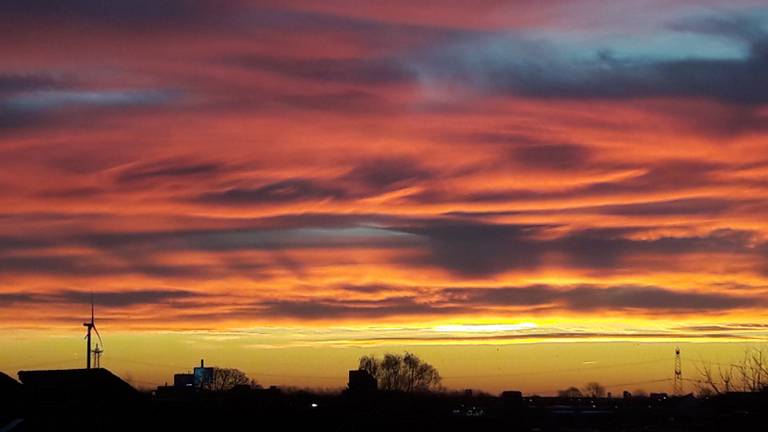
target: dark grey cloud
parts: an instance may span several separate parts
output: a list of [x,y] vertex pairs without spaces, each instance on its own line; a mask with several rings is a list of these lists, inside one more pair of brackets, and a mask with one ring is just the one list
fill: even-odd
[[[399,112],[402,108],[384,96],[371,91],[357,89],[331,90],[301,93],[294,91],[278,91],[271,89],[232,87],[223,84],[217,91],[216,95],[219,99],[214,98],[197,107],[202,110],[209,110],[260,113],[278,113],[296,111],[311,111],[324,112],[348,116],[392,113]],[[220,97],[226,95],[225,99]]]
[[409,264],[435,266],[459,275],[474,277],[487,276],[514,270],[538,268],[543,262],[544,254],[550,247],[547,242],[536,239],[548,227],[544,226],[489,224],[455,220],[453,221],[428,221],[416,226],[396,228],[399,230],[417,235],[424,239],[424,254]]
[[573,144],[552,144],[540,145],[533,145],[521,146],[514,149],[514,157],[519,163],[536,168],[563,169],[577,169],[582,168],[589,160],[592,154],[591,150],[587,147]]
[[629,216],[653,216],[676,215],[715,215],[724,213],[742,204],[737,201],[732,201],[719,198],[682,198],[682,199],[626,204],[607,205],[587,208],[590,210],[605,214]]
[[737,39],[751,47],[746,58],[705,58],[683,57],[671,60],[647,58],[618,58],[608,51],[596,47],[592,58],[575,59],[570,51],[556,44],[518,34],[496,35],[471,39],[462,43],[438,47],[412,60],[426,82],[457,82],[491,93],[502,92],[529,97],[575,99],[624,99],[666,97],[704,98],[735,104],[760,104],[768,102],[768,89],[763,78],[768,72],[768,35],[755,18],[741,17],[730,19],[705,19],[697,23],[678,24],[677,30],[720,35]]
[[543,285],[500,288],[454,288],[443,291],[449,299],[479,306],[532,306],[536,305],[547,306],[574,311],[591,311],[598,310],[621,311],[629,310],[658,311],[712,311],[745,308],[760,308],[766,306],[766,300],[756,296],[734,296],[716,293],[711,293],[675,291],[653,286],[611,286],[607,287],[579,286],[562,288]]
[[333,213],[307,212],[305,213],[284,214],[277,216],[260,218],[252,221],[259,227],[271,229],[310,228],[345,228],[365,226],[392,226],[403,219],[393,215],[378,213]]
[[[625,285],[604,287],[589,285],[565,286],[532,285],[516,287],[473,288],[446,288],[430,291],[430,296],[397,296],[371,300],[352,300],[341,298],[290,299],[258,302],[243,308],[234,308],[231,313],[238,316],[271,316],[277,318],[295,318],[307,320],[350,318],[376,318],[413,315],[434,316],[479,313],[509,309],[517,310],[523,309],[530,313],[548,313],[559,311],[582,313],[601,311],[654,314],[674,312],[685,313],[699,313],[761,308],[768,306],[768,302],[764,298],[756,296],[733,296],[724,294],[674,290],[653,286],[639,286]],[[399,291],[397,286],[381,286],[374,293]],[[354,291],[360,293],[369,291]]]
[[298,58],[272,57],[257,55],[249,55],[232,59],[233,63],[243,67],[267,71],[283,76],[289,76],[294,78],[355,84],[380,84],[399,83],[415,79],[415,73],[400,65],[396,59],[348,58],[343,59],[333,58]]
[[[0,271],[15,268],[27,271],[38,269],[42,272],[68,268],[73,271],[90,266],[96,271],[113,268],[95,260],[93,255],[53,255],[44,250],[32,255],[32,250],[56,247],[68,247],[93,249],[122,261],[106,261],[112,264],[139,265],[144,269],[163,268],[158,264],[153,264],[152,256],[157,253],[180,251],[206,251],[211,252],[245,250],[265,250],[277,253],[284,249],[297,248],[369,247],[382,248],[399,247],[409,243],[414,238],[380,228],[382,224],[393,219],[389,216],[363,214],[359,215],[315,214],[308,213],[242,220],[240,224],[226,228],[174,230],[83,232],[69,234],[49,235],[34,233],[23,235],[0,235],[0,254],[9,254],[4,260],[0,260]],[[6,223],[28,222],[34,219],[48,223],[73,223],[85,220],[99,220],[102,215],[81,214],[77,215],[55,214],[28,214],[0,217]],[[229,219],[219,221],[233,223]]]
[[[0,272],[89,275],[140,273],[168,277],[213,277],[228,272],[256,275],[275,265],[294,271],[305,271],[281,253],[296,248],[317,248],[341,250],[352,247],[403,249],[395,263],[415,268],[440,268],[462,277],[489,277],[506,272],[537,269],[554,263],[588,271],[622,271],[652,260],[659,270],[674,266],[677,258],[693,254],[726,254],[734,258],[741,257],[759,272],[768,264],[768,247],[754,231],[720,229],[699,235],[655,236],[653,227],[598,228],[566,231],[563,226],[486,223],[471,217],[458,217],[426,220],[363,215],[340,215],[309,214],[244,220],[242,226],[218,229],[176,230],[141,232],[96,232],[48,237],[33,235],[0,237],[0,253],[7,255],[0,263]],[[238,263],[230,260],[227,264],[186,266],[162,264],[152,258],[159,254],[181,251],[203,251],[213,253],[238,250],[260,250],[271,252],[271,261]],[[95,255],[53,255],[43,249],[55,246],[93,249],[111,259],[98,261]]]
[[276,182],[253,188],[233,188],[219,192],[211,192],[203,194],[196,198],[197,201],[216,204],[231,205],[283,203],[332,199],[341,199],[346,197],[347,193],[340,189],[322,185],[312,180],[298,178]]
[[46,120],[44,116],[37,113],[26,112],[17,110],[2,106],[2,102],[0,100],[0,131],[14,130],[29,127],[38,126],[42,124],[46,124],[50,125],[53,121],[44,121]]
[[[206,295],[199,293],[185,290],[153,289],[142,289],[140,290],[110,291],[100,291],[93,294],[93,300],[94,304],[103,306],[118,307],[138,305],[167,303],[175,301],[201,299]],[[91,300],[91,292],[71,290],[64,290],[49,294],[45,294],[45,298],[50,302],[54,302],[84,304],[89,304]]]
[[467,312],[467,308],[451,305],[428,304],[414,297],[402,296],[373,300],[347,300],[336,298],[314,298],[256,301],[248,305],[240,305],[231,307],[227,311],[218,313],[196,313],[182,314],[176,318],[185,319],[193,319],[216,320],[238,318],[270,317],[276,320],[281,319],[320,320],[362,318],[374,319],[387,317],[431,314],[435,315],[444,314],[451,315]]
[[560,298],[561,293],[552,287],[545,285],[531,285],[533,286],[513,287],[487,288],[447,288],[440,293],[445,296],[446,301],[486,307],[491,306],[553,306]]
[[258,102],[264,104],[269,108],[291,108],[344,113],[344,115],[394,112],[398,107],[386,98],[368,91],[356,90],[347,90],[343,91],[326,92],[314,94],[284,94],[273,96]]
[[97,275],[107,273],[111,270],[95,263],[86,257],[72,256],[46,255],[42,254],[41,255],[7,256],[0,260],[0,273],[29,274],[68,274],[85,275],[92,274]]
[[178,97],[178,92],[151,89],[113,90],[92,90],[68,88],[40,90],[16,93],[0,98],[0,130],[39,129],[63,125],[92,127],[94,121],[108,115],[118,113],[124,115],[131,110],[147,108],[159,108],[165,106]]
[[[423,291],[431,294],[391,296],[375,299],[350,299],[342,297],[325,297],[272,300],[256,300],[249,304],[231,304],[221,313],[188,314],[190,318],[212,320],[253,317],[291,318],[305,320],[345,319],[373,319],[397,316],[452,316],[490,312],[524,310],[530,313],[548,313],[567,311],[576,313],[619,312],[647,314],[666,313],[712,313],[748,309],[763,309],[768,303],[762,296],[735,296],[726,294],[675,290],[654,286],[612,285],[605,286],[585,285],[565,286],[529,285],[523,286],[434,288]],[[208,294],[180,289],[156,289],[95,291],[93,299],[96,305],[118,308],[152,304],[199,304],[216,298]],[[64,289],[50,292],[13,292],[0,294],[3,304],[48,303],[71,304],[88,304],[91,300],[91,292]],[[690,333],[734,331],[763,331],[767,328],[761,324],[737,324],[683,327],[679,329]],[[412,292],[411,287],[383,286],[381,291],[361,291],[358,293]],[[187,317],[182,310],[177,318]]]
[[[0,235],[0,252],[8,252],[21,251],[29,249],[33,249],[52,246],[53,242],[49,240],[37,238],[16,236]],[[13,222],[12,220],[7,222]]]
[[384,293],[397,288],[395,287],[384,284],[365,284],[363,285],[345,285],[341,287],[343,290],[356,293],[373,294],[380,293]]
[[449,220],[414,221],[413,226],[395,227],[391,229],[416,235],[421,238],[424,254],[401,264],[428,265],[438,267],[463,276],[487,276],[522,269],[534,269],[546,264],[547,255],[560,254],[565,258],[564,263],[575,268],[596,270],[619,269],[631,264],[626,260],[633,257],[681,256],[692,253],[724,253],[747,256],[759,256],[761,250],[755,246],[756,234],[751,231],[721,229],[699,236],[656,237],[651,239],[632,238],[633,234],[644,233],[648,228],[637,227],[578,230],[555,235],[551,232],[552,226],[504,224],[493,224],[455,219]]
[[[270,30],[291,30],[300,29],[311,34],[322,34],[329,31],[336,37],[342,35],[357,44],[366,46],[372,52],[386,52],[399,51],[406,47],[412,49],[431,46],[439,42],[444,43],[463,40],[473,35],[484,34],[489,32],[461,29],[454,27],[445,27],[394,22],[329,13],[271,8],[260,8],[243,15],[239,23]],[[367,66],[360,66],[364,69],[371,69]],[[375,63],[383,60],[374,60]],[[392,68],[389,64],[386,68]]]
[[287,318],[297,318],[309,320],[343,318],[377,318],[395,316],[431,314],[451,314],[459,312],[466,312],[465,308],[447,305],[432,305],[420,302],[411,297],[395,297],[381,300],[365,301],[309,300],[263,302],[258,305],[258,311],[263,315]]
[[137,305],[164,304],[182,301],[204,299],[206,294],[179,289],[147,289],[112,291],[100,291],[96,292],[71,290],[64,289],[47,292],[34,292],[0,293],[0,302],[4,305],[16,303],[31,303],[90,304],[92,298],[96,306],[119,307],[127,307]]
[[342,179],[349,180],[375,190],[386,190],[394,187],[406,185],[412,182],[422,180],[433,178],[435,174],[425,168],[415,161],[407,159],[401,159],[391,158],[366,161],[359,164],[342,177]]
[[605,289],[601,288],[585,287],[576,288],[568,292],[565,300],[569,308],[574,310],[615,309],[621,310],[632,309],[655,310],[704,311],[723,310],[743,308],[765,307],[766,301],[760,297],[737,297],[726,295],[695,292],[686,292],[672,291],[656,287],[627,286]]
[[213,278],[221,274],[225,269],[221,267],[213,267],[197,265],[181,265],[159,264],[152,262],[149,258],[136,255],[129,257],[122,256],[119,263],[107,262],[84,255],[54,255],[42,253],[19,256],[6,256],[0,259],[0,274],[60,275],[67,276],[79,276],[83,277],[94,276],[140,274],[165,278]]
[[551,210],[547,209],[542,209],[474,212],[447,212],[444,216],[472,219],[481,219],[491,217],[523,215],[572,214],[594,213],[634,217],[663,216],[715,216],[730,212],[743,211],[753,208],[761,203],[751,200],[732,200],[720,198],[684,198],[668,200],[592,206],[578,207]]
[[213,176],[224,171],[224,167],[219,164],[211,162],[191,162],[187,163],[178,161],[158,161],[131,167],[121,172],[116,179],[118,183],[126,184],[150,180],[186,178]]
[[[407,196],[408,200],[421,203],[452,202],[500,202],[513,203],[517,201],[549,201],[556,200],[615,196],[624,199],[632,195],[645,195],[652,191],[680,191],[699,188],[708,185],[720,185],[724,183],[719,174],[735,167],[715,163],[687,160],[665,160],[650,166],[620,166],[620,168],[634,168],[641,172],[637,175],[617,180],[604,181],[553,191],[544,191],[529,189],[491,189],[472,193],[456,194],[451,191],[427,191]],[[549,164],[551,168],[571,164],[569,168],[573,168],[577,160],[588,156],[584,155],[561,161],[554,160]],[[542,165],[547,164],[546,157],[547,152],[545,151],[534,155]],[[730,181],[730,184],[739,185],[739,181]]]
[[0,100],[0,107],[6,110],[30,114],[52,112],[56,110],[66,108],[70,109],[93,108],[122,108],[163,105],[175,97],[173,92],[152,89],[110,90],[63,89],[27,92],[11,95]]
[[[115,0],[107,2],[96,0],[74,0],[63,2],[52,0],[26,0],[24,1],[9,1],[0,3],[0,14],[8,19],[45,19],[66,22],[76,22],[98,26],[147,27],[153,25],[176,25],[202,21],[204,19],[210,22],[216,18],[216,9],[209,2],[194,0]],[[217,5],[224,8],[229,9],[226,5]]]
[[31,73],[12,74],[0,72],[0,97],[10,94],[34,90],[49,89],[57,87],[61,84],[59,79],[56,79],[48,75]]
[[646,240],[628,238],[627,235],[641,230],[625,229],[589,229],[574,232],[548,242],[545,247],[549,250],[565,253],[569,259],[571,266],[596,269],[619,268],[625,259],[634,256],[673,256],[694,253],[713,253],[750,254],[755,253],[749,245],[754,238],[755,232],[724,229],[713,231],[705,235],[695,236],[661,237]]
[[36,296],[25,293],[0,293],[0,307],[13,306],[17,304],[30,303],[36,301]]
[[425,239],[427,253],[418,260],[417,264],[435,265],[456,273],[471,276],[489,275],[515,269],[539,267],[541,259],[541,245],[532,237],[542,228],[536,226],[514,225],[497,225],[455,221],[430,221],[425,224],[409,227],[400,227],[395,229],[417,235]]

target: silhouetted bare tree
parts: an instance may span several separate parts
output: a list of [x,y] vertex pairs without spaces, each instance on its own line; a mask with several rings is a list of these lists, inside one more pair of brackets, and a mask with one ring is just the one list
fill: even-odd
[[251,381],[244,372],[234,368],[214,368],[213,381],[211,386],[211,390],[216,391],[222,391],[230,389],[237,385],[246,385],[251,384]]
[[576,387],[573,386],[566,389],[558,391],[558,396],[562,398],[579,398],[583,396],[581,390],[580,390]]
[[590,382],[585,385],[583,392],[584,396],[592,398],[600,398],[605,397],[606,391],[605,387],[604,387],[597,382]]
[[384,355],[383,359],[379,359],[373,356],[364,356],[360,358],[359,369],[367,371],[376,378],[380,389],[385,390],[393,390],[409,392],[420,392],[436,390],[440,388],[441,378],[438,371],[431,365],[423,361],[414,354],[407,352],[403,355],[388,353]]
[[359,361],[359,365],[358,370],[364,370],[368,371],[371,375],[378,378],[379,372],[379,360],[375,358],[376,357],[372,356],[362,356]]
[[734,365],[740,379],[741,390],[753,392],[764,390],[768,384],[768,350],[761,348],[752,348],[745,350],[743,359],[736,365]]
[[706,397],[711,395],[720,394],[723,390],[721,383],[714,374],[713,369],[710,363],[703,363],[699,366],[697,366],[701,378],[697,383],[697,392],[700,397]]
[[735,363],[718,365],[716,374],[711,363],[703,362],[697,367],[700,377],[698,381],[698,394],[704,395],[718,394],[737,390],[748,392],[755,392],[764,390],[768,384],[768,352],[765,348],[752,348],[745,349],[743,359]]

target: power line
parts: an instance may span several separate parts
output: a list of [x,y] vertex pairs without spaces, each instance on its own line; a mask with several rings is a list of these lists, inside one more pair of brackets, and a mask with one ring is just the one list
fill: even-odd
[[272,374],[252,372],[246,372],[246,374],[258,377],[286,378],[318,379],[341,380],[345,379],[343,375],[337,376],[321,376],[301,375],[279,374]]
[[[167,369],[186,370],[190,369],[189,365],[184,365],[164,364],[134,360],[112,356],[111,359],[120,362],[162,368]],[[300,375],[284,374],[272,374],[256,372],[246,372],[246,374],[254,376],[260,376],[282,378],[292,378],[315,379],[344,379],[344,375],[332,376]]]
[[[659,383],[672,381],[672,378],[662,378],[658,379],[640,381],[623,383],[601,385],[602,387],[607,388],[625,387],[641,385]],[[556,393],[560,390],[550,390],[541,393]]]
[[603,387],[610,388],[631,386],[648,384],[664,382],[667,382],[673,379],[669,378],[662,378],[660,379],[659,379],[643,381],[628,383],[614,384],[603,385]]
[[50,360],[43,362],[28,364],[28,363],[9,366],[6,367],[7,370],[18,370],[48,366],[52,366],[68,364],[82,361],[81,359],[75,358],[69,359]]
[[182,365],[164,364],[134,360],[118,357],[111,356],[111,359],[121,362],[141,365],[148,366],[163,368],[168,369],[176,369],[187,370],[191,369],[188,365],[180,366]]
[[443,379],[456,379],[479,378],[496,378],[520,376],[545,374],[554,373],[573,372],[594,371],[632,366],[657,363],[669,360],[664,358],[660,358],[656,359],[637,362],[623,363],[599,366],[553,369],[538,371],[519,372],[513,373],[486,375],[475,375],[453,376],[443,376]]
[[[657,379],[640,381],[623,383],[601,385],[602,387],[607,388],[627,387],[641,385],[657,383],[668,382],[672,380],[671,378],[660,378],[662,379]],[[556,393],[560,390],[550,390],[543,393]]]
[[703,365],[714,365],[726,367],[733,367],[740,368],[743,366],[742,365],[730,363],[725,363],[710,361],[700,360],[688,359],[684,359],[684,361],[686,361]]

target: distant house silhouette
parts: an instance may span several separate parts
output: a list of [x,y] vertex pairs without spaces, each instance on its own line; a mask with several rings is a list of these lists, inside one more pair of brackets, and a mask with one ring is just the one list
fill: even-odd
[[18,397],[21,393],[22,389],[22,384],[17,381],[11,377],[1,372],[0,373],[0,400],[10,400],[10,398]]
[[177,388],[191,388],[195,386],[195,375],[186,373],[180,373],[174,375],[174,382],[173,386]]
[[506,409],[519,409],[523,407],[523,396],[521,391],[512,390],[508,390],[501,393],[501,398],[503,405]]
[[4,430],[7,425],[15,420],[20,414],[20,408],[23,395],[23,385],[11,377],[1,372],[0,373],[0,430]]
[[350,370],[349,373],[348,389],[350,393],[369,393],[377,391],[377,380],[367,370]]
[[31,402],[38,405],[94,403],[99,404],[131,402],[139,399],[140,393],[129,384],[106,369],[101,368],[89,369],[52,370],[32,371],[20,371],[18,375]]

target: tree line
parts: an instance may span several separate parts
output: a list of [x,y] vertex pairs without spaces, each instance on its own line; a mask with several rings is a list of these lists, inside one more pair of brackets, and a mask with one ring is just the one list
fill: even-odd
[[442,379],[437,369],[414,354],[407,352],[403,355],[387,353],[381,359],[371,355],[361,357],[359,361],[359,369],[367,371],[370,375],[376,379],[380,390],[410,392],[428,392],[442,389],[441,384]]
[[[387,353],[380,357],[369,355],[362,356],[359,360],[358,369],[367,371],[376,381],[379,389],[386,391],[417,392],[443,391],[441,375],[435,367],[421,359],[413,353],[406,352],[402,354]],[[697,389],[697,394],[702,397],[735,391],[753,392],[765,390],[768,386],[768,349],[754,347],[746,350],[742,359],[736,363],[723,364],[713,367],[711,363],[704,362],[698,367],[699,379],[691,379]],[[217,391],[224,391],[240,385],[258,386],[257,382],[251,379],[243,372],[234,368],[215,368],[210,390]],[[573,386],[558,391],[558,396],[565,398],[601,398],[606,396],[606,388],[598,382],[590,382],[581,388]],[[635,390],[632,394],[645,395],[643,390]]]

